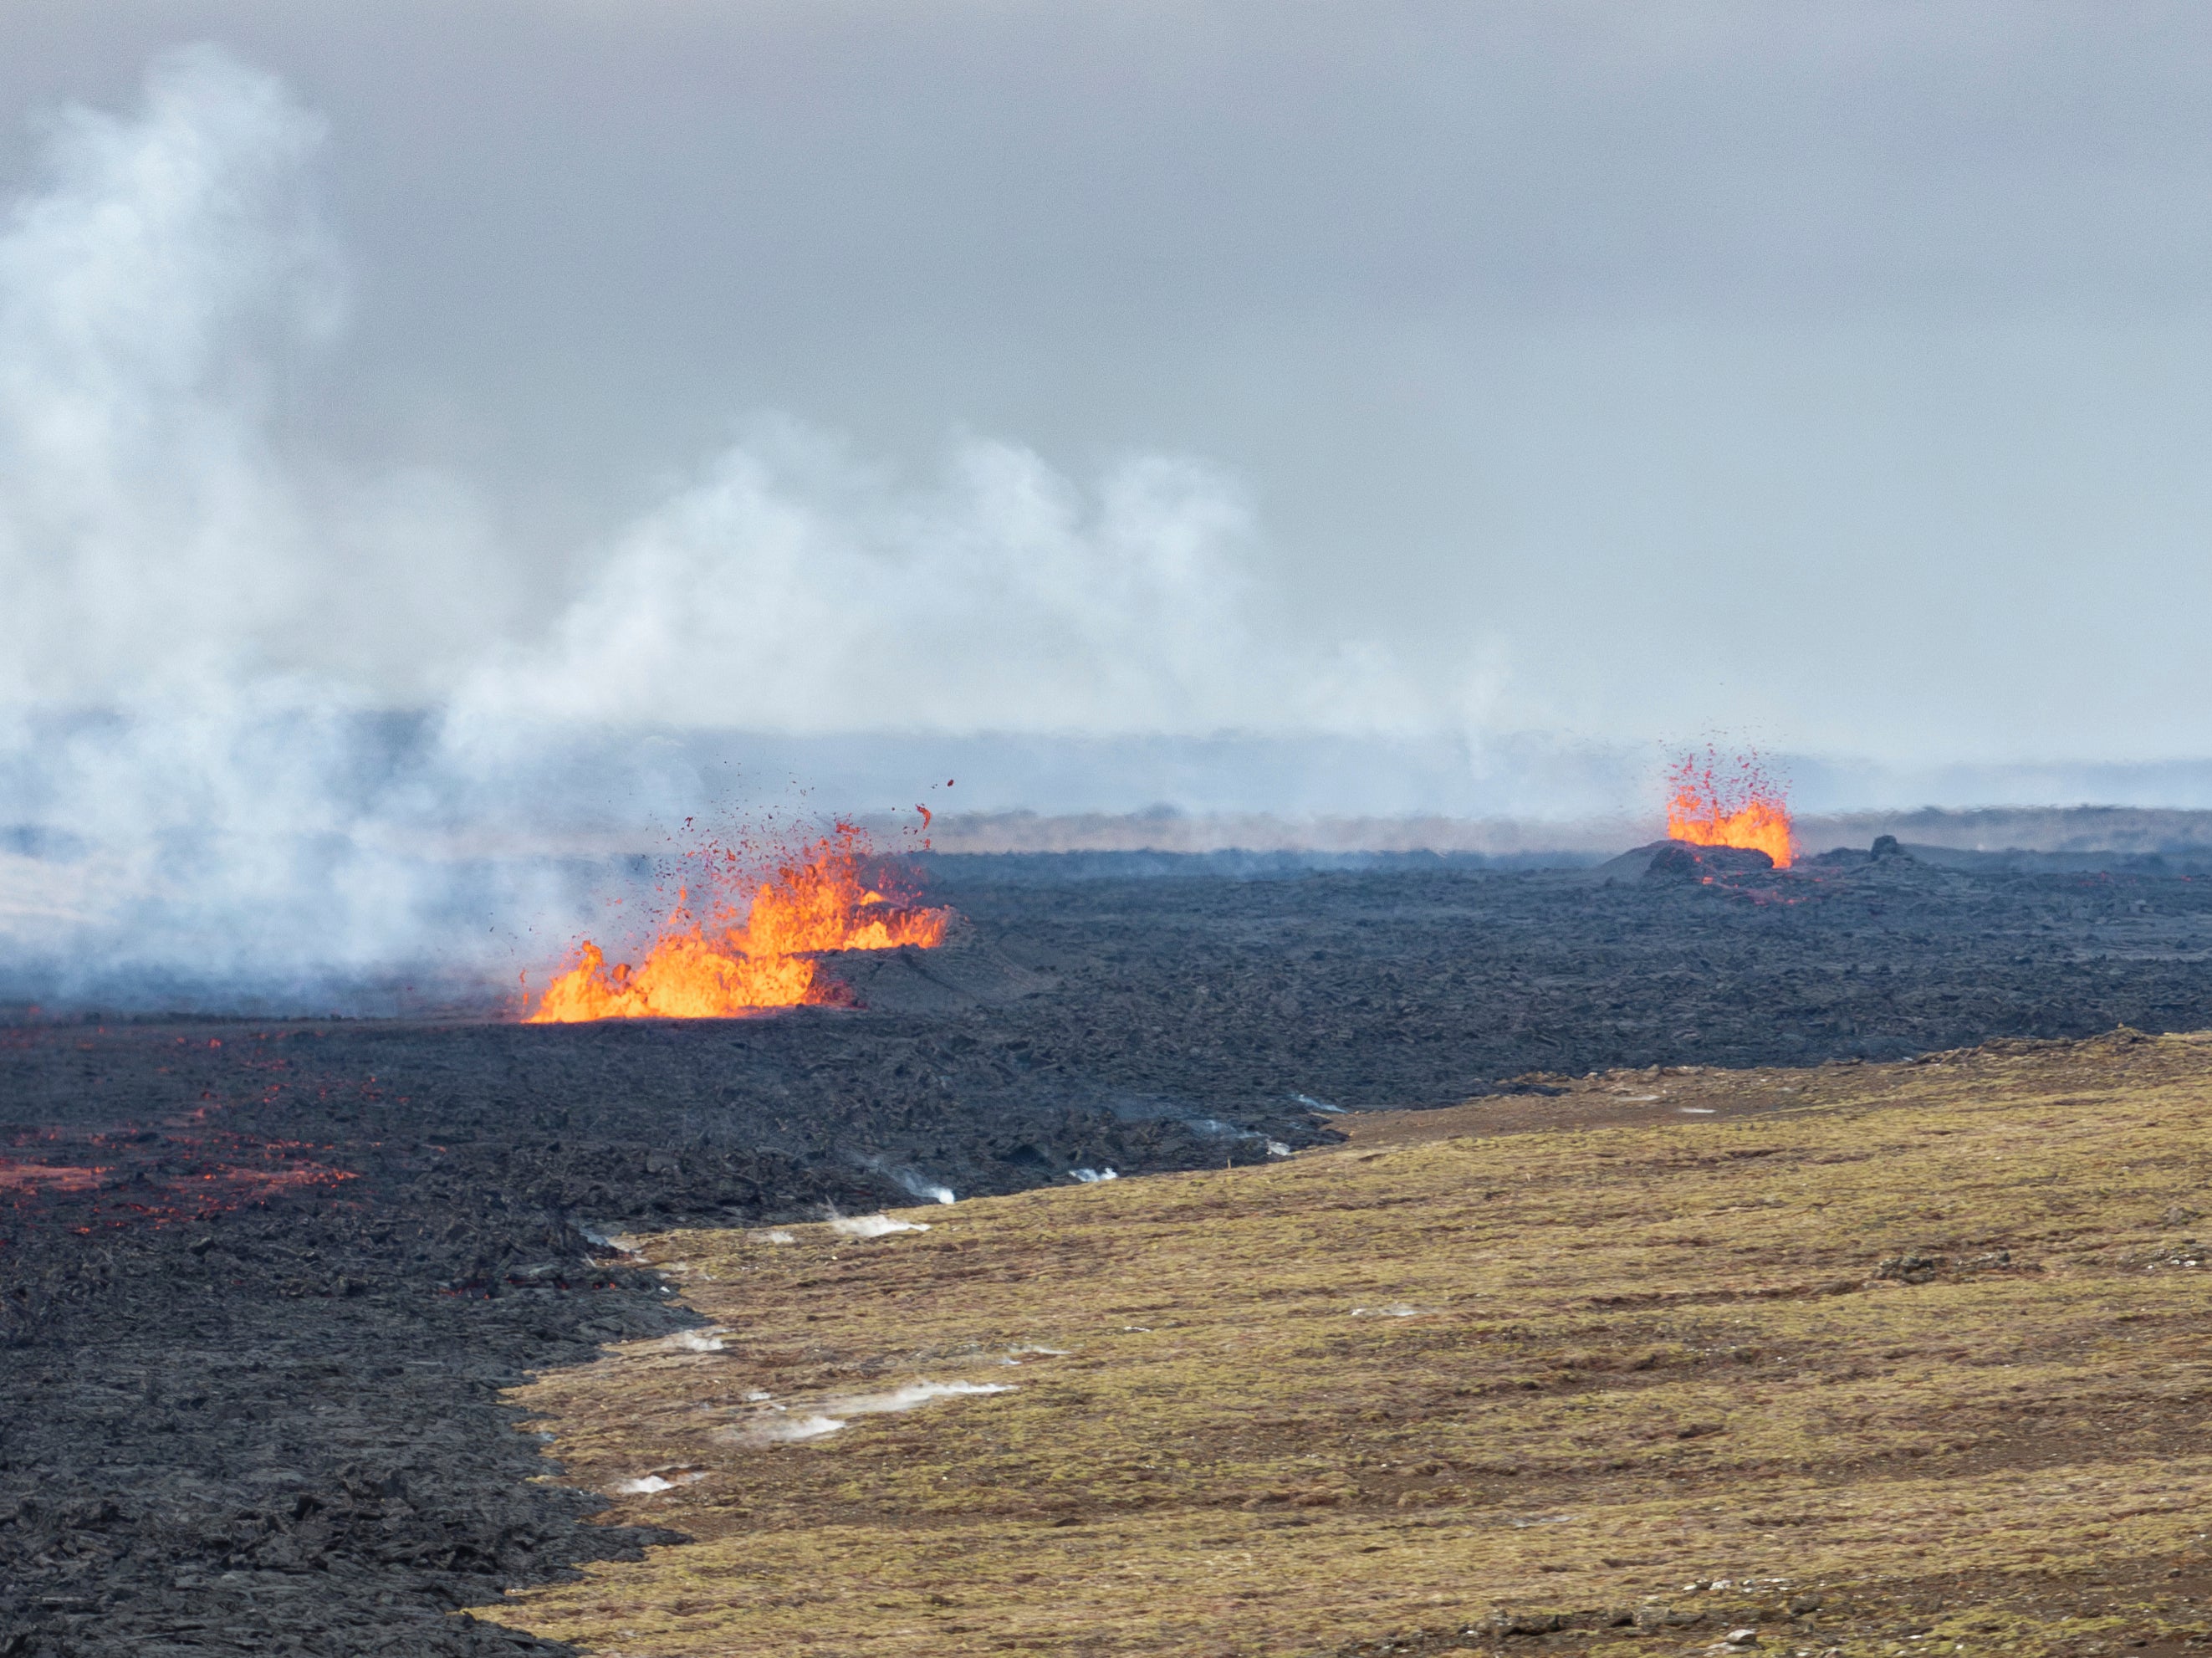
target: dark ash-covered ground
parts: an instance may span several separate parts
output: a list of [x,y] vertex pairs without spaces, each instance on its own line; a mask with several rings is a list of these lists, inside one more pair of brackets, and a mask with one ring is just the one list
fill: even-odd
[[1125,1174],[1257,1159],[1328,1132],[1316,1100],[1350,1108],[1452,1101],[1533,1072],[1893,1057],[1998,1037],[2201,1027],[2212,1021],[2212,882],[2166,872],[2033,874],[1856,856],[1775,875],[1710,864],[1665,873],[1486,873],[1411,859],[1364,871],[1240,876],[1231,861],[1100,858],[938,859],[931,893],[969,918],[946,949],[841,962],[867,1007],[725,1023],[555,1027],[421,1023],[25,1022],[6,1031],[0,1064],[0,1655],[550,1652],[448,1609],[641,1539],[585,1524],[591,1499],[531,1478],[549,1468],[495,1399],[526,1371],[584,1360],[596,1342],[667,1329],[678,1318],[659,1287],[599,1239],[680,1219],[763,1222],[915,1202],[915,1186],[996,1192],[1109,1167]]

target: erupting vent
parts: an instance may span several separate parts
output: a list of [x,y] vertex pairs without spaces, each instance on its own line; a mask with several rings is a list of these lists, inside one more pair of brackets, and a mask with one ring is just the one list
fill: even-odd
[[[863,875],[874,855],[864,831],[841,820],[830,833],[784,860],[743,900],[715,897],[703,917],[693,912],[689,887],[679,890],[677,902],[641,964],[608,966],[601,948],[586,940],[576,965],[556,978],[526,1017],[528,1022],[570,1022],[634,1017],[690,1018],[738,1017],[778,1007],[847,1002],[846,988],[822,972],[812,952],[937,946],[945,938],[951,911],[921,907],[888,895]],[[738,850],[713,845],[699,855],[708,889],[738,894],[748,883],[747,859]]]
[[1784,789],[1769,777],[1754,754],[1740,754],[1723,763],[1710,746],[1703,756],[1685,755],[1669,769],[1668,837],[1694,844],[1753,849],[1767,854],[1777,869],[1789,868],[1793,857],[1791,822]]

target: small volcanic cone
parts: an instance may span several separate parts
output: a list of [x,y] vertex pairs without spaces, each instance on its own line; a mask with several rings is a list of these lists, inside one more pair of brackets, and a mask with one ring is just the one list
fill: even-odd
[[1755,754],[1739,754],[1724,762],[1710,746],[1702,758],[1686,754],[1674,763],[1668,771],[1668,838],[1694,845],[1747,849],[1765,853],[1776,869],[1789,869],[1794,856],[1791,820],[1784,789],[1768,776]]
[[[716,899],[702,916],[693,911],[687,886],[641,963],[609,966],[599,945],[586,940],[575,965],[556,977],[526,1017],[526,1022],[574,1022],[616,1018],[718,1018],[745,1016],[774,1008],[850,1003],[849,991],[820,970],[814,952],[936,947],[944,940],[952,912],[906,903],[871,884],[866,872],[874,853],[864,831],[841,820],[830,833],[782,860],[743,902]],[[731,849],[710,845],[701,856],[707,888],[741,888],[747,884],[745,856]]]

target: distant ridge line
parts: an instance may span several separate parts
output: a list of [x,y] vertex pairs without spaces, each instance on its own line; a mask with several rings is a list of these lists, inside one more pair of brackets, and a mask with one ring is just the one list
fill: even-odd
[[[1024,812],[939,814],[930,828],[933,850],[945,854],[1078,852],[1465,853],[1507,857],[1555,853],[1577,863],[1650,842],[1666,832],[1659,815],[1553,820],[1433,815],[1386,816],[1192,814],[1157,808],[1142,813],[1048,814]],[[1882,833],[1917,845],[1974,852],[2116,853],[2139,856],[2212,854],[2212,810],[2084,806],[1940,808],[1816,814],[1797,820],[1796,840],[1807,853],[1842,846],[1864,848]]]

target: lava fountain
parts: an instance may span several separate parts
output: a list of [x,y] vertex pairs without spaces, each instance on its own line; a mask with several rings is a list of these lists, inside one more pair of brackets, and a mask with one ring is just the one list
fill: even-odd
[[1694,844],[1753,849],[1765,853],[1778,869],[1789,867],[1794,856],[1791,821],[1784,790],[1768,776],[1754,754],[1741,754],[1724,763],[1710,747],[1703,756],[1686,755],[1674,763],[1668,771],[1668,838]]
[[775,1008],[849,1002],[845,987],[822,972],[814,952],[936,946],[945,938],[951,911],[921,907],[888,893],[866,876],[874,852],[863,829],[840,820],[830,833],[777,860],[772,873],[744,896],[751,860],[737,850],[711,844],[700,856],[702,886],[717,895],[698,913],[686,885],[641,963],[608,965],[600,947],[586,940],[575,965],[556,977],[526,1016],[526,1022],[574,1022],[617,1018],[719,1018],[746,1016]]

